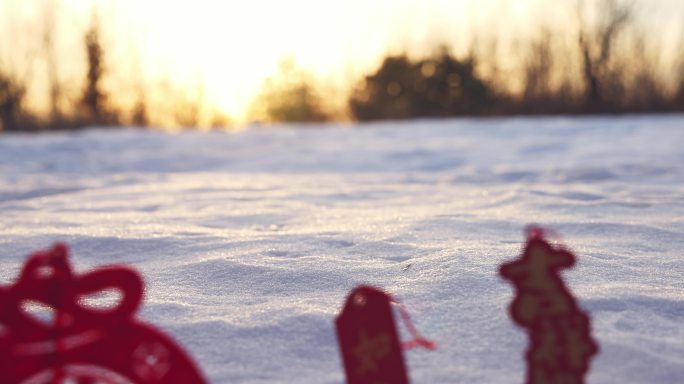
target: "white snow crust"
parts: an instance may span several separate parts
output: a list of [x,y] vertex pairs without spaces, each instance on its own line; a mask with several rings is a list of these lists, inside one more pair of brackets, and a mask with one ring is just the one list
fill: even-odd
[[171,134],[129,128],[120,130],[92,129],[75,133],[0,136],[0,284],[13,282],[26,255],[60,240],[70,244],[72,264],[79,273],[104,264],[129,263],[141,272],[148,286],[141,318],[153,323],[183,344],[212,383],[342,383],[343,377],[333,323],[349,290],[365,282],[385,289],[404,302],[421,333],[439,343],[437,351],[412,350],[405,353],[413,383],[523,383],[527,335],[510,321],[506,310],[513,296],[512,286],[497,275],[498,265],[520,255],[525,224],[536,223],[555,229],[578,258],[577,267],[563,274],[583,309],[590,313],[601,352],[592,362],[588,383],[684,383],[684,116],[607,118],[528,118],[393,122],[330,127],[290,126],[234,132],[186,132]]

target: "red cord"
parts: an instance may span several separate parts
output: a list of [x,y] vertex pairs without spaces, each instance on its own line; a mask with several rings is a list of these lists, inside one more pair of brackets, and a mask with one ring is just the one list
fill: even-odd
[[410,315],[403,305],[396,299],[390,296],[390,301],[395,304],[408,331],[412,338],[411,340],[402,343],[401,346],[403,350],[411,349],[417,347],[421,347],[430,350],[434,350],[437,348],[436,343],[422,336],[416,328],[411,320]]

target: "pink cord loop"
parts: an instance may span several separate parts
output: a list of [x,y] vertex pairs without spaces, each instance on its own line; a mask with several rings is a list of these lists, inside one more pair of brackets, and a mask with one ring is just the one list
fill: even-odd
[[403,350],[408,350],[413,348],[420,347],[430,350],[434,350],[438,347],[435,342],[426,338],[421,335],[410,318],[410,314],[403,305],[398,300],[391,296],[390,297],[390,302],[396,306],[403,322],[412,338],[411,340],[402,343],[401,346]]

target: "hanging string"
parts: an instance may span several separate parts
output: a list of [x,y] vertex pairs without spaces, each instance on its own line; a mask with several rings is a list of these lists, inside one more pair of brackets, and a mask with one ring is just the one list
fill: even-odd
[[524,229],[524,233],[527,239],[531,239],[535,238],[551,240],[555,243],[562,247],[564,247],[563,237],[556,231],[550,228],[546,228],[541,226],[537,224],[527,224]]
[[401,346],[403,350],[408,350],[417,347],[421,347],[430,350],[435,350],[437,347],[435,342],[426,338],[421,335],[411,320],[409,312],[403,305],[403,304],[390,295],[390,302],[396,306],[403,322],[412,338],[411,340],[402,343]]

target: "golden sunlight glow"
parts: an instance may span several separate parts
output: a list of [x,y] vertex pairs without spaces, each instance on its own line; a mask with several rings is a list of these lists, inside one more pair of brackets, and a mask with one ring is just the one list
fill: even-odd
[[[34,37],[40,35],[46,16],[46,3],[61,13],[55,39],[62,57],[73,57],[72,62],[82,62],[82,47],[73,30],[86,30],[94,11],[100,16],[107,52],[121,87],[129,87],[136,82],[172,82],[188,89],[228,114],[235,121],[244,121],[246,109],[259,90],[265,78],[277,71],[279,63],[288,58],[317,77],[338,86],[340,91],[324,97],[339,98],[358,77],[376,66],[386,53],[407,52],[418,55],[428,53],[441,43],[448,43],[458,54],[467,51],[475,38],[497,35],[499,39],[514,40],[525,36],[535,18],[535,29],[541,24],[556,26],[570,19],[575,0],[549,2],[545,0],[343,0],[251,0],[247,1],[181,0],[0,0],[0,36],[0,60],[13,48],[13,36]],[[73,64],[63,70],[65,78],[82,70],[82,64]],[[39,48],[29,45],[23,55],[30,58]],[[677,7],[678,0],[662,0],[662,4]]]

